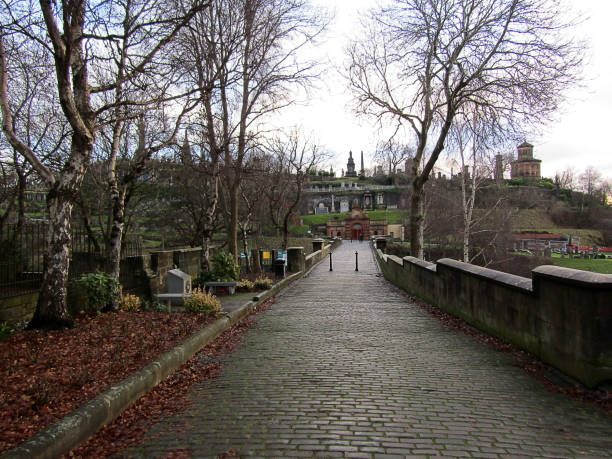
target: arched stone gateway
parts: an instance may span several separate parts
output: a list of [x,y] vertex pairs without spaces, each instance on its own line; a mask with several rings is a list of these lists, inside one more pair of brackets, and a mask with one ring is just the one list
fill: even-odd
[[388,225],[386,220],[376,221],[371,221],[369,216],[362,211],[360,207],[354,207],[350,213],[346,216],[344,221],[331,220],[327,222],[327,235],[333,237],[334,235],[353,240],[365,239],[369,239],[372,234],[381,235],[388,234]]
[[351,239],[355,240],[359,240],[360,238],[363,234],[363,228],[361,224],[359,223],[355,223],[352,225],[351,232]]

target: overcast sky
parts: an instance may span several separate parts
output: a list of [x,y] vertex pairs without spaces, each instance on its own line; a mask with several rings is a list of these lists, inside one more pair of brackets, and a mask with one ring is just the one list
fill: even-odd
[[[542,176],[554,177],[555,173],[572,166],[579,174],[589,165],[600,171],[604,177],[612,179],[612,144],[610,140],[612,101],[612,40],[610,36],[610,19],[612,15],[612,0],[583,0],[570,3],[578,6],[584,14],[584,23],[578,31],[590,41],[591,46],[589,63],[585,71],[586,80],[583,88],[577,88],[568,95],[570,99],[557,115],[557,122],[542,127],[540,134],[526,140],[534,145],[534,157],[542,160]],[[332,162],[335,172],[340,173],[341,167],[345,169],[349,150],[352,150],[358,167],[359,152],[363,150],[367,169],[372,166],[371,158],[377,141],[382,138],[372,120],[354,117],[346,83],[331,69],[305,104],[294,107],[283,113],[283,122],[303,125],[304,131],[312,134],[334,154]],[[312,0],[317,7],[335,9],[335,17],[326,35],[317,49],[317,56],[329,64],[341,66],[344,57],[343,50],[349,36],[359,32],[359,11],[365,11],[375,3],[371,0]]]

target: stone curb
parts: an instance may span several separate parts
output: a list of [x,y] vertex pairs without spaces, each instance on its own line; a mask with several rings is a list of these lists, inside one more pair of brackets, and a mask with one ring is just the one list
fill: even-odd
[[113,421],[124,410],[185,363],[202,348],[231,326],[252,312],[259,304],[302,276],[307,272],[301,271],[282,280],[267,290],[254,297],[252,301],[246,303],[238,309],[227,314],[193,335],[184,342],[165,353],[139,371],[129,376],[106,391],[87,402],[63,418],[2,455],[0,459],[43,458],[57,458],[69,452],[98,431],[103,426]]

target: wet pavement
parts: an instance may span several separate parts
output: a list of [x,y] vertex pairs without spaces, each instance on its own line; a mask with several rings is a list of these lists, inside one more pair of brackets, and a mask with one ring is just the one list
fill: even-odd
[[[193,457],[213,457],[232,450],[240,457],[420,457],[433,456],[470,457],[612,457],[612,419],[597,408],[550,392],[514,365],[509,355],[497,352],[470,337],[444,327],[380,275],[368,244],[346,241],[333,254],[333,273],[327,260],[279,295],[271,309],[258,317],[255,327],[246,334],[242,345],[223,360],[223,371],[214,381],[193,387],[187,396],[193,401],[187,410],[152,427],[141,446],[125,453],[126,457],[165,457],[173,451],[188,450]],[[359,251],[359,271],[355,271],[355,251]]]

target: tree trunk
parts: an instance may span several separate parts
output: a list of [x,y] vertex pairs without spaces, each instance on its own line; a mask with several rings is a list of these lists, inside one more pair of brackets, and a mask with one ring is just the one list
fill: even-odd
[[234,262],[238,264],[238,257],[239,253],[238,244],[238,214],[239,210],[238,206],[239,202],[239,187],[235,186],[230,191],[230,220],[228,230],[228,235],[229,249],[234,258]]
[[212,196],[209,202],[209,205],[205,213],[205,218],[204,229],[202,233],[202,243],[201,266],[201,271],[210,271],[210,245],[213,233],[213,224],[219,198],[219,178],[215,165],[213,168],[214,172],[213,179],[214,182],[212,190]]
[[118,193],[112,195],[112,221],[110,235],[109,254],[110,274],[119,281],[122,242],[125,217],[125,193]]
[[47,244],[44,255],[44,265],[43,282],[39,296],[36,311],[27,328],[35,328],[56,329],[72,327],[73,321],[67,309],[66,298],[70,256],[70,246],[71,240],[70,223],[73,200],[68,192],[59,190],[57,185],[52,188],[47,197],[47,203],[49,214],[49,225],[46,238]]
[[25,225],[25,193],[27,186],[27,180],[24,174],[20,173],[18,179],[17,202],[18,200],[18,222],[17,231],[21,232]]
[[287,251],[288,245],[289,225],[289,215],[287,214],[284,219],[283,222],[283,231],[282,248]]
[[255,274],[261,274],[262,271],[260,257],[260,253],[259,248],[254,249],[253,266],[253,270]]
[[249,273],[251,272],[250,260],[248,247],[248,243],[246,226],[241,229],[241,230],[243,241],[243,246],[245,255],[246,265],[246,272]]
[[413,190],[411,199],[410,220],[410,252],[413,257],[423,259],[423,253],[424,237],[423,233],[424,229],[424,187],[415,182],[413,185]]
[[211,232],[204,230],[202,237],[202,241],[201,265],[200,267],[201,271],[210,271],[210,250]]
[[469,252],[470,224],[466,221],[464,225],[463,249],[463,261],[466,263],[470,263]]

